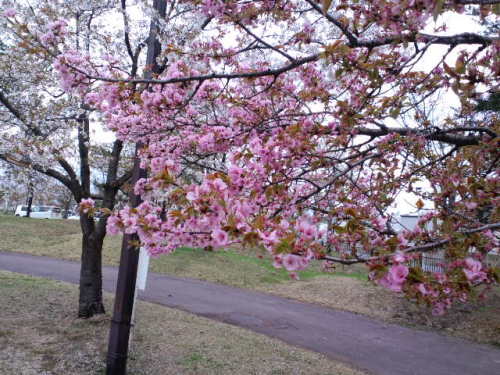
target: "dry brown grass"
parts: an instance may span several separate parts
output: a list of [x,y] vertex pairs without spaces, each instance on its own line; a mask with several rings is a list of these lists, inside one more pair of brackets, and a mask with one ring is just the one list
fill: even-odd
[[[284,344],[277,340],[236,327],[216,322],[179,311],[143,302],[138,302],[137,311],[138,318],[129,363],[129,373],[140,375],[178,375],[185,374],[196,375],[263,374],[275,375],[282,374],[361,375],[362,373],[340,363],[328,360],[324,356]],[[108,314],[87,320],[75,319],[75,302],[77,298],[77,287],[69,284],[0,271],[0,304],[2,311],[0,318],[0,375],[95,375],[104,373],[105,355],[110,318]],[[107,294],[104,301],[109,312],[112,300]]]

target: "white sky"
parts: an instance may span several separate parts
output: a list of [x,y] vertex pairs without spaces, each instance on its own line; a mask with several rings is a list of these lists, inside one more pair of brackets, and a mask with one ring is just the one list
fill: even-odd
[[[425,30],[425,32],[434,35],[453,35],[465,32],[474,32],[479,33],[482,29],[481,25],[474,21],[471,16],[448,12],[439,16],[435,23],[439,24],[446,23],[447,27],[447,31],[437,33],[433,32],[435,24],[431,23]],[[448,50],[448,46],[438,45],[431,45],[426,54],[416,67],[416,69],[425,70],[432,69],[436,64]],[[394,207],[391,211],[403,214],[412,213],[418,210],[415,204],[418,201],[419,197],[411,193],[401,193],[397,198]],[[457,97],[450,88],[440,99],[441,106],[437,110],[443,118],[450,113],[452,107],[456,107],[460,104]],[[463,46],[452,51],[445,60],[448,65],[454,66],[460,50],[464,50]],[[430,185],[428,181],[423,181],[414,185],[415,187],[419,187],[425,190],[430,190]],[[425,201],[424,209],[434,209],[432,202]],[[472,46],[468,48],[474,50],[476,47]]]

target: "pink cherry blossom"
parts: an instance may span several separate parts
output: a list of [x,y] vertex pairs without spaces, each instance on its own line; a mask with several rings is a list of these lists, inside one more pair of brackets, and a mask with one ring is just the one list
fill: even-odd
[[378,281],[379,284],[393,291],[397,292],[401,292],[404,281],[405,282],[409,272],[408,267],[401,265],[395,265],[390,268],[388,273],[384,277]]
[[215,229],[214,231],[213,229],[211,236],[213,240],[213,244],[217,247],[222,247],[228,244],[229,238],[228,233],[225,231],[221,229]]
[[199,197],[197,192],[195,191],[191,191],[186,194],[186,198],[190,201],[194,201],[198,199]]
[[404,263],[407,259],[407,258],[403,252],[398,251],[392,258],[393,262],[398,263]]
[[483,266],[481,262],[472,258],[466,258],[465,261],[465,267],[463,271],[467,279],[471,282],[479,282],[483,281],[486,277],[486,273],[482,270]]
[[273,256],[273,266],[276,268],[282,268],[283,266],[283,256],[280,254]]
[[15,17],[17,13],[17,11],[13,8],[8,8],[3,11],[3,15],[8,18]]
[[302,270],[306,267],[308,262],[305,258],[292,254],[286,254],[283,258],[282,260],[282,264],[285,269],[289,271],[295,271]]
[[421,283],[420,283],[418,284],[417,285],[417,290],[424,296],[428,294],[429,292],[426,287],[425,284]]
[[95,202],[93,199],[89,198],[85,199],[82,199],[79,204],[79,208],[81,212],[86,213],[88,213],[91,209],[95,207]]
[[106,229],[107,233],[111,234],[112,235],[116,235],[120,232],[123,225],[121,221],[118,217],[114,216],[110,216],[107,220],[107,224]]
[[474,210],[478,206],[476,202],[471,202],[469,201],[464,203],[467,209],[470,210]]

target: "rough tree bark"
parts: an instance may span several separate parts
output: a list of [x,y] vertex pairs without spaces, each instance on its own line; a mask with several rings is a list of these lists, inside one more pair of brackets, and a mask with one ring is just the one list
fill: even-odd
[[[102,297],[102,252],[103,242],[106,235],[107,216],[97,220],[81,212],[80,219],[82,234],[82,249],[80,279],[80,290],[78,316],[82,318],[88,318],[105,312]],[[115,140],[108,166],[106,182],[103,187],[102,207],[113,211],[117,194],[120,188],[130,177],[130,172],[118,177],[118,170],[123,144],[120,140]],[[82,116],[79,134],[79,144],[81,167],[81,192],[83,196],[77,201],[90,196],[90,170],[88,162],[88,149],[87,145],[88,129],[88,116]]]
[[104,237],[97,234],[94,218],[88,216],[82,213],[80,217],[80,221],[82,232],[82,248],[80,278],[80,289],[79,300],[78,317],[83,318],[89,318],[96,314],[101,314],[105,312],[102,296],[102,248]]
[[31,217],[33,198],[34,192],[33,183],[30,178],[28,185],[28,197],[26,203],[27,206],[26,213],[25,217]]
[[[96,314],[101,314],[105,312],[102,296],[102,248],[104,235],[97,236],[96,225],[95,219],[85,213],[80,212],[80,221],[82,233],[82,249],[81,260],[79,305],[78,310],[78,317],[85,318],[89,318]],[[82,199],[89,198],[91,194],[91,174],[89,160],[89,130],[90,132],[89,120],[87,112],[83,112],[79,117],[78,136],[78,143],[80,162],[80,188],[78,202]]]

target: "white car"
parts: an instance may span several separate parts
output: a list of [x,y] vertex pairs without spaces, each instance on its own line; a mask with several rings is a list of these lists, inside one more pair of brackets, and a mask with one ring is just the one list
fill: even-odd
[[[61,219],[62,217],[60,208],[55,206],[40,206],[32,205],[31,210],[30,217],[40,219]],[[16,207],[15,216],[19,216],[23,217],[26,216],[27,210],[27,205],[20,205]]]

